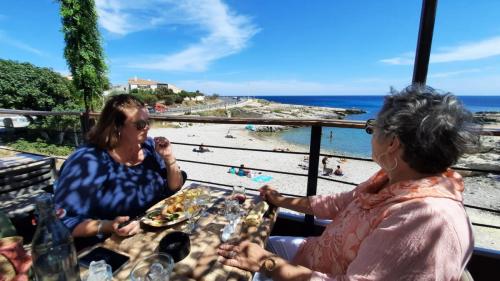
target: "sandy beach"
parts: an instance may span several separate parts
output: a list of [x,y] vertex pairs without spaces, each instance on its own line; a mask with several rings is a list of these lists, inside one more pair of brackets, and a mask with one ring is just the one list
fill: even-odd
[[[194,181],[199,180],[230,185],[241,184],[249,188],[258,188],[265,183],[255,181],[255,177],[267,178],[272,177],[267,183],[284,193],[306,196],[307,176],[284,175],[275,173],[254,171],[254,178],[241,177],[228,173],[228,168],[184,162],[182,160],[230,165],[236,167],[243,163],[246,167],[252,168],[307,174],[308,171],[299,166],[308,164],[304,160],[304,156],[284,153],[273,153],[233,150],[207,147],[212,151],[201,153],[192,151],[195,146],[175,144],[173,149],[182,169],[188,173],[190,179]],[[308,148],[287,143],[275,137],[264,137],[245,129],[244,125],[208,124],[188,124],[182,123],[180,128],[152,128],[148,134],[153,137],[162,136],[169,138],[172,142],[220,146],[263,149],[288,149],[292,151],[308,152]],[[466,178],[465,203],[473,205],[499,209],[498,202],[500,195],[497,178],[485,179],[483,185],[475,178]],[[340,164],[344,172],[343,176],[330,176],[328,177],[350,182],[359,183],[365,180],[379,169],[378,165],[373,162],[350,160],[343,162],[336,158],[330,158],[328,166],[333,167]],[[500,250],[500,230],[474,226],[474,232],[477,246]],[[345,184],[318,179],[317,194],[328,194],[350,190],[354,186]],[[500,216],[489,213],[468,208],[467,210],[472,222],[491,224],[500,226]],[[235,138],[226,138],[227,134],[231,135]],[[322,174],[321,164],[318,171]]]

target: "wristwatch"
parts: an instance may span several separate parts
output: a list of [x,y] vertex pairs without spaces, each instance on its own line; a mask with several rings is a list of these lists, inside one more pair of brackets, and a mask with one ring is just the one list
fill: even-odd
[[262,269],[265,275],[269,277],[271,276],[272,272],[276,269],[278,265],[276,260],[277,256],[275,255],[273,255],[265,259],[262,265]]
[[103,228],[102,230],[103,226],[103,221],[101,220],[99,220],[97,228],[97,232],[96,237],[99,239],[103,239],[104,237]]

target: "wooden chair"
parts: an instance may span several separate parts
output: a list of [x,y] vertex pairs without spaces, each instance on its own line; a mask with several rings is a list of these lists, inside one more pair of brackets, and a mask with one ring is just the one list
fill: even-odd
[[56,176],[55,167],[55,159],[50,157],[30,162],[13,165],[0,169],[0,210],[6,214],[9,218],[14,219],[22,217],[30,216],[35,207],[34,200],[38,195],[44,192],[53,192],[53,183]]

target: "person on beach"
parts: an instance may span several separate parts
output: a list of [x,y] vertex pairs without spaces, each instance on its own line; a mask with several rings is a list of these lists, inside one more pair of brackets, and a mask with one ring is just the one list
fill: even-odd
[[199,149],[193,149],[194,152],[204,153],[205,152],[210,152],[210,149],[206,148],[205,148],[203,143],[201,143],[198,148]]
[[327,168],[328,160],[328,156],[324,156],[322,159],[322,162],[321,160],[323,167],[323,172],[324,170],[324,173]]
[[464,183],[461,176],[450,168],[467,150],[478,143],[478,138],[472,128],[472,114],[464,108],[458,99],[450,94],[440,94],[430,87],[422,86],[411,86],[402,91],[386,96],[381,110],[375,120],[368,120],[365,127],[368,134],[372,134],[372,158],[382,169],[349,192],[299,198],[286,198],[271,187],[266,185],[260,189],[262,198],[273,205],[331,220],[321,236],[304,238],[292,237],[270,237],[267,250],[249,241],[244,241],[239,244],[222,244],[218,251],[222,263],[256,272],[254,280],[259,280],[263,273],[275,280],[459,280],[472,253],[474,241],[470,222],[464,209],[463,198]]
[[343,176],[343,172],[340,166],[341,165],[337,165],[337,167],[335,171],[334,170],[334,175],[341,176]]
[[55,186],[55,205],[67,211],[62,221],[75,238],[75,242],[83,244],[87,241],[98,241],[104,236],[114,233],[120,236],[128,236],[136,233],[140,230],[139,221],[134,221],[123,227],[124,223],[141,214],[154,204],[178,191],[185,182],[186,174],[179,169],[169,140],[161,136],[151,140],[147,135],[150,127],[149,114],[143,102],[130,95],[124,94],[111,97],[106,103],[97,123],[88,134],[88,145],[79,148],[65,161]]
[[237,175],[240,176],[246,176],[250,174],[250,170],[245,169],[245,168],[244,164],[241,164],[238,170]]

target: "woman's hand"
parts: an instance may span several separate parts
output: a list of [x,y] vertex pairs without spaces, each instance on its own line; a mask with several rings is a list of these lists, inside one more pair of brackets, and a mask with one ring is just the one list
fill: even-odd
[[278,206],[277,201],[278,203],[278,198],[281,197],[281,194],[269,185],[265,185],[260,188],[259,189],[260,195],[262,199],[273,205]]
[[220,262],[227,265],[240,268],[248,271],[255,272],[259,271],[261,267],[263,262],[266,258],[273,255],[267,251],[257,244],[248,241],[244,241],[238,245],[228,244],[223,244],[219,246],[217,252],[221,257]]
[[139,221],[135,220],[124,226],[120,228],[119,224],[129,221],[130,218],[127,216],[120,216],[115,218],[112,222],[112,230],[116,235],[121,236],[129,236],[137,234],[140,230],[140,225]]
[[165,160],[167,161],[173,158],[172,146],[171,146],[169,141],[167,138],[163,137],[155,137],[154,139],[156,152]]

